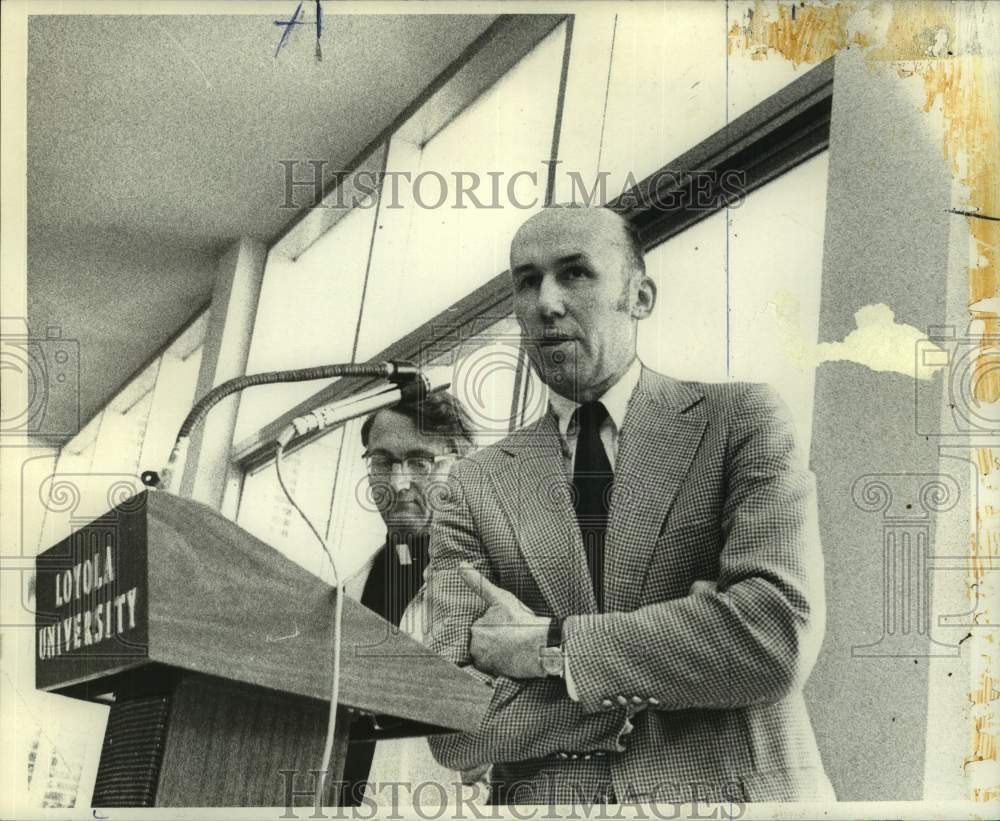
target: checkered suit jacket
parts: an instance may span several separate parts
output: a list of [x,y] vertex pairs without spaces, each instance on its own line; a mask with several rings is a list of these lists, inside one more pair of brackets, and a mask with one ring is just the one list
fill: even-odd
[[[773,392],[763,385],[684,383],[644,369],[624,419],[616,464],[605,556],[605,612],[598,613],[553,414],[460,462],[451,474],[452,493],[434,519],[429,595],[435,624],[429,644],[456,664],[470,665],[469,630],[486,605],[464,585],[455,568],[470,561],[483,575],[512,592],[538,614],[564,617],[564,648],[580,701],[570,700],[562,679],[494,679],[492,705],[478,732],[431,738],[431,750],[442,763],[458,770],[493,761],[497,800],[515,803],[618,800],[793,801],[833,800],[801,691],[817,655],[824,626],[822,559],[815,514],[814,481],[796,450],[791,419]],[[690,592],[696,580],[714,582],[707,591]]]

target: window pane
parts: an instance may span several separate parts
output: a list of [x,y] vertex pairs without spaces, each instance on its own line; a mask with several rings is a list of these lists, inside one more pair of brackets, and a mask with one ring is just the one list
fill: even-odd
[[[572,54],[559,156],[568,162],[559,171],[579,170],[581,180],[574,184],[566,177],[560,179],[559,198],[582,200],[596,180],[592,170],[599,154],[601,171],[607,174],[595,197],[604,203],[664,166],[811,69],[813,65],[797,65],[772,50],[765,60],[760,58],[767,50],[743,48],[742,27],[763,8],[776,20],[778,3],[743,0],[717,3],[689,0],[684,2],[615,4],[612,15],[598,5],[580,15],[581,46],[591,49],[584,58]],[[605,48],[605,40],[613,37],[613,48]],[[728,54],[730,39],[735,46]],[[574,30],[574,52],[578,41]]]
[[[352,352],[375,216],[375,208],[354,208],[294,261],[273,251],[269,254],[262,284],[247,365],[247,373],[294,368],[350,361]],[[242,394],[234,441],[244,438],[333,381],[320,381],[253,387]]]
[[657,285],[658,292],[654,313],[647,319],[639,323],[638,352],[644,363],[655,370],[683,379],[718,381],[726,378],[726,212],[721,211],[704,220],[646,254],[647,271]]
[[474,426],[475,435],[480,446],[497,441],[509,433],[514,390],[518,379],[518,370],[523,370],[520,329],[512,315],[500,320],[482,332],[439,353],[430,349],[425,353],[431,367],[449,367],[451,374],[450,392],[462,401]]
[[208,323],[207,310],[165,350],[157,365],[155,384],[151,393],[151,404],[146,423],[136,470],[160,470],[167,462],[181,424],[194,403],[205,335]]
[[609,200],[725,125],[726,31],[726,6],[720,3],[679,2],[675,3],[619,4],[604,126],[601,170],[606,171]]
[[[364,448],[361,442],[360,430],[364,420],[360,418],[347,423],[344,428],[343,454],[340,465],[330,525],[330,537],[339,572],[349,578],[358,572],[375,552],[385,541],[386,529],[370,494],[366,470],[362,456]],[[322,578],[333,581],[328,570]]]
[[781,394],[792,410],[804,447],[809,446],[815,370],[806,362],[817,339],[826,193],[827,153],[823,153],[748,196],[741,207],[716,214],[647,253],[647,269],[658,285],[657,305],[652,316],[639,325],[639,355],[648,366],[678,378],[707,381],[737,380],[770,382]]
[[137,384],[126,390],[108,405],[104,412],[96,445],[95,459],[91,469],[95,472],[120,473],[135,476],[139,474],[139,463],[154,395],[154,388],[160,363],[159,359],[137,380]]
[[[245,477],[237,520],[239,525],[312,573],[325,578],[327,560],[320,544],[300,515],[291,505],[278,483],[275,463],[271,461]],[[339,428],[284,456],[282,474],[290,493],[320,534],[326,536],[343,430]]]
[[[517,226],[543,203],[547,168],[550,155],[565,33],[561,25],[527,55],[494,86],[421,148],[397,136],[393,139],[388,160],[388,172],[411,175],[412,183],[399,178],[392,191],[392,178],[385,182],[359,345],[359,360],[365,360],[507,268],[509,243]],[[467,187],[476,179],[475,198],[457,195],[458,179]]]
[[735,379],[770,382],[790,405],[806,452],[810,443],[815,374],[810,358],[818,339],[828,160],[826,151],[750,195],[742,207],[730,211],[730,254],[732,371]]
[[139,465],[140,470],[160,470],[167,462],[181,424],[197,398],[195,394],[203,348],[199,346],[185,355],[169,350],[162,357],[152,400],[152,406],[147,423]]

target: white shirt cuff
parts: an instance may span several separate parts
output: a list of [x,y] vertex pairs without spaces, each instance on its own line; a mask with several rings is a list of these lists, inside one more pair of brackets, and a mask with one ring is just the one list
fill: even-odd
[[564,668],[564,680],[568,695],[574,702],[579,702],[579,698],[572,675],[568,656],[564,654],[563,658]]

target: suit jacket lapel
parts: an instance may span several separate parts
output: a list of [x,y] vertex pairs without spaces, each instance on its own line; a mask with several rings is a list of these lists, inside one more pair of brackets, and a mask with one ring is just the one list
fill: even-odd
[[701,394],[677,381],[644,369],[638,386],[629,404],[623,425],[615,467],[615,475],[605,553],[605,603],[607,611],[631,611],[637,607],[654,545],[680,486],[688,471],[705,429],[706,419],[690,409],[701,399]]
[[583,546],[572,504],[570,481],[566,474],[555,416],[550,412],[537,423],[515,433],[502,446],[511,456],[493,470],[491,477],[502,505],[516,535],[521,551],[535,581],[555,615],[562,617],[574,614],[598,612]]

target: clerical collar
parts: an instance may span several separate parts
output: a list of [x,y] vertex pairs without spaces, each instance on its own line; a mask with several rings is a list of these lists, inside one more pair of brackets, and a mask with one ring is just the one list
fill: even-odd
[[387,551],[394,557],[397,563],[404,566],[412,564],[423,566],[428,559],[430,534],[394,533],[390,531],[387,535],[386,540]]
[[[640,380],[642,365],[641,361],[636,357],[620,379],[610,387],[598,398],[607,411],[617,430],[621,431],[630,398]],[[550,404],[556,417],[560,433],[565,439],[574,412],[581,404],[550,391]]]

